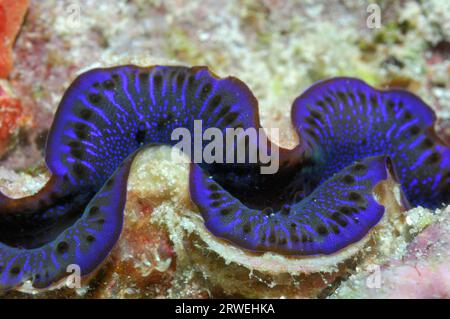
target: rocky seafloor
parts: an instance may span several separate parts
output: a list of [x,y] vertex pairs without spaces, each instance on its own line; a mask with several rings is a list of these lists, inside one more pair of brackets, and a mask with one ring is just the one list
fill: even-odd
[[[151,1],[138,0],[109,2],[85,0],[68,1],[31,1],[21,29],[13,47],[14,66],[0,82],[0,128],[8,127],[0,140],[0,190],[15,197],[36,192],[48,178],[42,154],[47,132],[62,94],[77,74],[92,67],[132,63],[141,65],[166,64],[207,65],[219,76],[234,75],[247,83],[259,100],[263,127],[285,128],[281,133],[279,144],[293,146],[297,141],[290,124],[290,106],[294,98],[314,82],[324,78],[342,75],[358,77],[379,88],[393,86],[406,88],[420,96],[435,110],[438,117],[437,129],[443,139],[450,142],[450,5],[448,1],[381,1],[381,28],[369,28],[366,23],[368,2],[362,1]],[[65,289],[35,294],[12,292],[6,297],[143,298],[273,297],[278,298],[403,298],[448,298],[450,294],[450,208],[446,207],[433,212],[419,207],[401,213],[404,217],[400,229],[381,228],[359,252],[340,265],[313,272],[303,271],[293,262],[270,257],[255,260],[215,241],[202,227],[189,200],[188,189],[188,166],[169,162],[166,147],[144,151],[134,162],[129,183],[124,232],[110,257],[97,274],[77,290]],[[14,3],[4,0],[3,5]]]

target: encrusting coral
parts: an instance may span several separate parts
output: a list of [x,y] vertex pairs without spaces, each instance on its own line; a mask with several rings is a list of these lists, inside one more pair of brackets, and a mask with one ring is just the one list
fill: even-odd
[[13,62],[12,55],[12,48],[17,34],[21,26],[29,5],[29,0],[1,0],[0,3],[0,78],[6,78],[11,71]]

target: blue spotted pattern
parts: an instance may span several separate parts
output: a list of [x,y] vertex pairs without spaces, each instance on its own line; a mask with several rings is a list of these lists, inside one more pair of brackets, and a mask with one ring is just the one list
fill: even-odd
[[[310,256],[333,253],[363,238],[383,216],[384,208],[373,199],[373,188],[390,173],[399,178],[411,203],[434,207],[449,200],[449,147],[444,145],[433,132],[434,114],[420,99],[407,92],[393,91],[380,92],[355,79],[337,78],[314,85],[295,101],[292,111],[293,122],[301,138],[301,144],[293,150],[280,149],[280,170],[274,175],[260,175],[260,164],[192,164],[190,175],[190,195],[203,217],[207,228],[214,234],[242,248],[257,252],[272,251],[294,256]],[[104,261],[117,241],[122,229],[127,179],[132,159],[143,146],[154,144],[174,145],[170,135],[175,128],[183,127],[192,132],[194,120],[202,120],[203,128],[260,128],[257,100],[244,83],[233,77],[220,79],[203,66],[193,68],[161,66],[145,68],[133,66],[121,66],[105,69],[94,69],[79,76],[66,91],[57,111],[47,142],[46,163],[53,176],[38,194],[20,199],[11,199],[0,193],[0,291],[7,291],[29,281],[35,288],[45,288],[64,279],[68,264],[80,265],[82,275],[90,274]],[[268,140],[269,150],[274,146]]]
[[321,183],[333,173],[343,168],[356,160],[375,155],[389,155],[393,160],[400,181],[411,204],[434,208],[440,206],[450,198],[450,148],[436,136],[433,128],[436,119],[432,110],[418,97],[408,92],[400,90],[378,91],[360,80],[349,78],[336,78],[318,83],[313,86],[295,100],[292,111],[293,120],[299,134],[306,139],[305,144],[316,153],[317,162],[316,169],[321,172]]

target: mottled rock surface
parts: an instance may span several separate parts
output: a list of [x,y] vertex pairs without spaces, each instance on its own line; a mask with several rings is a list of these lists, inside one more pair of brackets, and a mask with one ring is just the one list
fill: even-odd
[[431,219],[431,224],[421,231],[407,247],[399,251],[398,255],[381,264],[367,264],[359,266],[359,270],[340,286],[334,294],[332,298],[450,298],[450,206],[444,209],[436,211],[432,216],[430,211],[419,208],[414,209],[408,212],[411,224],[419,225],[419,220],[425,221]]

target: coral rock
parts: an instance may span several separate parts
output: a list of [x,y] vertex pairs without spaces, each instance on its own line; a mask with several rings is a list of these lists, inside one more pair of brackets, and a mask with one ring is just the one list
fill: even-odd
[[24,114],[20,100],[16,98],[12,95],[11,91],[8,87],[8,83],[3,80],[0,84],[0,157],[9,149],[13,146],[13,142],[11,138],[18,130],[21,126],[25,124],[30,118]]
[[29,4],[29,0],[1,0],[0,3],[0,78],[6,78],[11,70],[13,62],[12,59],[12,48],[14,41],[22,23]]
[[[119,291],[132,287],[131,296],[158,296],[144,284],[152,281],[163,295],[170,297],[215,296],[254,297],[276,297],[307,298],[327,295],[330,289],[343,278],[360,258],[368,259],[375,251],[391,254],[390,250],[383,246],[382,233],[397,234],[395,240],[406,236],[402,204],[396,196],[398,185],[390,178],[378,185],[374,191],[376,198],[388,209],[385,217],[366,240],[334,255],[314,258],[291,258],[274,253],[254,254],[241,249],[232,244],[214,236],[205,228],[202,218],[190,201],[187,190],[188,182],[189,164],[173,162],[172,148],[165,146],[151,148],[140,153],[133,164],[129,178],[125,230],[113,255],[117,260],[109,278],[114,278],[114,287],[120,286]],[[120,259],[130,261],[120,266]]]

